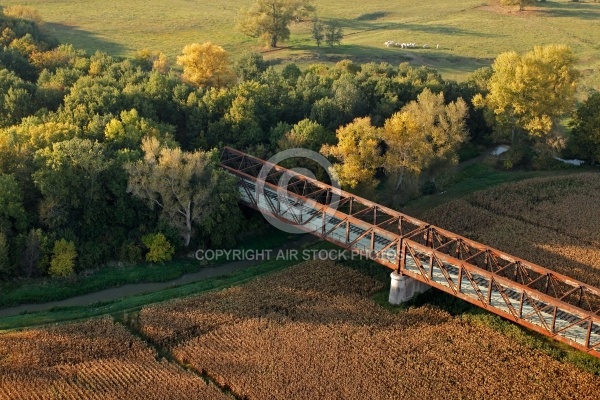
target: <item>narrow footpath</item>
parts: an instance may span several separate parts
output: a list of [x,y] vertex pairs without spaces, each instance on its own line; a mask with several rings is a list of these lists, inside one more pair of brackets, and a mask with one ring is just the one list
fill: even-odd
[[[29,313],[48,310],[57,307],[67,307],[86,306],[102,302],[117,300],[127,297],[155,292],[174,287],[188,284],[203,280],[224,276],[238,270],[260,264],[265,261],[259,260],[241,260],[227,263],[215,266],[208,266],[197,272],[186,274],[174,280],[164,282],[129,284],[118,287],[103,290],[62,300],[35,304],[25,304],[17,306],[0,309],[0,318],[16,315],[23,313]],[[304,234],[294,241],[288,243],[280,247],[273,249],[272,253],[276,254],[279,250],[296,249],[319,240],[318,238],[309,234]]]

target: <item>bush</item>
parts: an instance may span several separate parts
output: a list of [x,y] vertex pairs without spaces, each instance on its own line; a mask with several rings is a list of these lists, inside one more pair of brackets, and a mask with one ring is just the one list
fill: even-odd
[[73,274],[75,266],[75,260],[77,257],[77,253],[75,245],[72,241],[68,241],[64,239],[58,240],[60,241],[55,242],[52,259],[50,263],[49,274],[54,277],[67,276]]
[[135,243],[131,241],[127,241],[121,246],[119,254],[119,261],[128,263],[133,264],[137,263],[142,260],[142,254],[141,250]]
[[5,275],[9,273],[11,269],[9,254],[8,247],[8,242],[5,234],[0,231],[0,274]]
[[150,234],[143,237],[142,241],[149,250],[145,257],[148,262],[157,263],[161,262],[170,261],[175,252],[174,248],[167,239],[161,232],[156,234]]
[[43,25],[43,20],[40,15],[37,9],[33,7],[21,5],[16,5],[12,6],[4,7],[3,14],[6,16],[16,18],[20,18],[30,20],[34,22],[39,25]]

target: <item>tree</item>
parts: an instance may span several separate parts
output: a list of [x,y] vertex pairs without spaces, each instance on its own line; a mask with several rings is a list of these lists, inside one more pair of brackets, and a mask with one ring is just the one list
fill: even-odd
[[374,186],[378,183],[375,179],[376,169],[382,165],[383,159],[381,155],[380,146],[379,132],[377,128],[371,125],[370,118],[357,118],[353,122],[338,129],[336,135],[338,142],[336,146],[324,145],[321,149],[321,153],[326,156],[332,156],[341,162],[333,165],[333,171],[341,185],[355,188],[359,185]]
[[519,7],[519,11],[524,11],[525,7],[526,6],[535,4],[537,0],[501,0],[502,4],[505,5],[518,5]]
[[55,230],[62,227],[71,228],[78,224],[86,223],[90,224],[82,228],[81,234],[88,232],[90,228],[99,226],[97,221],[93,221],[96,214],[108,206],[101,207],[101,201],[106,197],[103,190],[103,174],[109,167],[111,162],[105,155],[105,149],[103,144],[85,139],[74,138],[70,140],[55,143],[50,147],[38,151],[36,155],[42,167],[33,174],[34,181],[44,196],[44,200],[41,209],[42,216],[49,227]]
[[77,257],[77,251],[74,243],[65,239],[60,240],[55,242],[53,250],[53,255],[50,263],[49,274],[54,277],[63,277],[71,275],[74,271],[75,265],[75,260]]
[[309,119],[305,119],[300,121],[288,130],[278,142],[277,147],[278,151],[280,151],[292,148],[306,148],[317,151],[321,148],[323,144],[328,144],[335,141],[335,136],[321,125],[318,123]]
[[571,131],[570,139],[569,143],[577,157],[580,157],[593,163],[600,163],[600,92],[595,92],[578,107],[570,123]]
[[10,262],[8,241],[6,235],[2,232],[0,232],[0,274],[4,275],[8,275],[11,271],[12,267]]
[[27,216],[23,204],[23,195],[16,178],[12,175],[0,174],[0,232],[10,236],[14,230],[21,231],[27,227]]
[[549,142],[552,137],[548,134],[556,127],[556,120],[573,109],[575,101],[576,81],[580,74],[574,67],[575,58],[571,49],[563,45],[550,45],[546,46],[536,46],[533,50],[522,55],[512,52],[501,53],[492,64],[493,73],[488,83],[489,93],[484,97],[477,94],[473,100],[476,106],[486,106],[495,119],[497,129],[500,133],[509,131],[511,143],[517,143],[519,129],[524,129],[533,139],[545,139]]
[[269,46],[275,48],[280,41],[284,41],[289,38],[290,34],[289,25],[292,21],[307,15],[315,9],[310,3],[310,0],[257,0],[255,4],[248,10],[242,10],[238,23],[238,29],[243,33],[251,37],[258,38]]
[[42,25],[43,21],[37,9],[33,7],[21,5],[16,5],[12,6],[8,6],[3,8],[2,12],[6,16],[25,19],[30,20],[34,22],[38,25]]
[[313,26],[312,27],[311,32],[313,39],[315,39],[317,46],[320,47],[320,46],[323,41],[325,37],[325,33],[324,32],[325,28],[323,22],[315,18],[313,22]]
[[184,152],[179,148],[170,149],[162,146],[159,141],[154,138],[145,138],[142,143],[144,159],[134,163],[128,163],[124,166],[129,175],[128,191],[138,198],[146,201],[151,208],[158,207],[165,222],[179,231],[184,241],[185,247],[189,246],[192,236],[194,223],[201,225],[211,212],[210,204],[218,192],[225,189],[218,186],[220,182],[215,175],[215,153],[198,151],[194,152]]
[[185,46],[181,55],[177,57],[177,64],[183,67],[183,79],[194,85],[199,86],[224,87],[234,82],[235,76],[230,67],[229,57],[227,52],[222,47],[209,42],[202,43],[204,44],[195,43]]
[[343,37],[343,32],[341,27],[335,22],[330,22],[325,25],[325,41],[332,49],[335,44],[340,44]]
[[458,163],[457,149],[466,139],[465,119],[467,111],[467,107],[464,101],[460,98],[455,102],[445,105],[443,93],[433,94],[429,89],[425,89],[418,97],[416,101],[409,103],[385,122],[382,136],[387,148],[384,165],[387,172],[398,174],[396,189],[400,187],[407,173],[417,177],[426,169],[445,167]]
[[[33,85],[24,81],[12,72],[0,68],[0,127],[10,126],[19,123],[23,117],[27,116],[33,111],[32,98],[31,92],[36,88]],[[0,65],[2,65],[2,61],[0,58]]]
[[25,240],[25,246],[20,259],[20,264],[24,273],[27,277],[31,277],[36,271],[42,271],[48,262],[47,254],[48,240],[40,229],[32,229],[26,237]]
[[166,262],[171,260],[175,252],[174,248],[169,242],[165,236],[161,232],[156,234],[150,234],[143,237],[142,241],[149,250],[145,257],[146,261],[154,263],[159,263]]
[[262,54],[255,52],[247,52],[234,62],[234,67],[235,71],[238,77],[243,81],[250,80],[254,80],[259,81],[261,74],[268,68],[268,64],[263,58]]

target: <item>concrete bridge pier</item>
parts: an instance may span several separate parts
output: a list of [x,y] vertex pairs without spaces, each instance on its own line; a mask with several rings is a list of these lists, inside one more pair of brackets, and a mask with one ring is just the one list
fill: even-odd
[[416,295],[422,293],[432,287],[428,285],[404,275],[399,274],[395,271],[391,273],[391,286],[388,300],[390,304],[397,305],[404,303],[411,299]]

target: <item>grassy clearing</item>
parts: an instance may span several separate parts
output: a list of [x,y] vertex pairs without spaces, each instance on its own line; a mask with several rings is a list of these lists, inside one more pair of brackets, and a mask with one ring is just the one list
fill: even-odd
[[[41,303],[61,300],[123,285],[152,282],[167,282],[178,278],[186,274],[195,272],[208,267],[193,259],[178,259],[171,262],[159,264],[142,264],[124,267],[107,267],[101,268],[89,274],[80,274],[76,276],[62,279],[48,278],[25,279],[3,283],[0,287],[0,308],[8,307],[22,304]],[[264,233],[247,239],[237,247],[241,249],[267,249],[279,247],[292,240],[297,239],[294,235],[283,234],[270,226]],[[215,267],[221,263],[217,261],[210,264]]]
[[[584,72],[583,89],[598,88],[600,83],[597,71],[600,67],[600,31],[596,26],[600,16],[600,4],[562,1],[546,1],[522,12],[496,5],[494,0],[434,0],[427,2],[376,0],[369,2],[351,2],[314,0],[320,19],[338,21],[344,28],[346,36],[341,47],[318,50],[310,38],[310,22],[292,25],[292,39],[283,45],[292,47],[265,53],[265,57],[277,63],[293,61],[303,65],[316,62],[333,62],[345,58],[351,58],[357,61],[387,61],[394,64],[405,61],[437,68],[446,78],[461,79],[476,68],[490,64],[498,53],[509,50],[526,51],[535,45],[563,43],[572,47],[579,59],[579,66]],[[148,2],[140,0],[107,3],[99,0],[82,1],[78,0],[4,0],[1,5],[25,4],[36,7],[47,22],[46,27],[61,40],[93,52],[99,49],[115,55],[128,55],[142,48],[161,50],[173,57],[180,52],[184,45],[194,42],[212,41],[225,47],[235,54],[251,49],[260,49],[255,41],[242,35],[235,30],[235,20],[240,8],[251,5],[253,0],[224,0],[217,4],[195,0],[172,0],[168,2]],[[427,43],[431,47],[406,50],[385,48],[382,43],[388,41]]]

